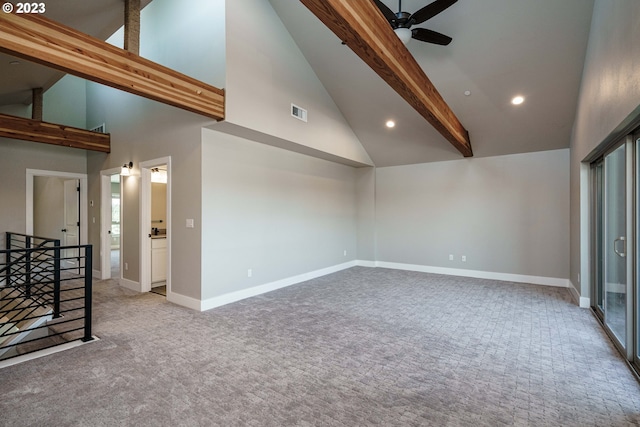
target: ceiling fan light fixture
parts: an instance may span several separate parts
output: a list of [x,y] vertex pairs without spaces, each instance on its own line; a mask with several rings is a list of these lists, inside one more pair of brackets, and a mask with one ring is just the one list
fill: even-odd
[[394,31],[401,41],[406,45],[408,44],[412,37],[412,31],[408,28],[395,28]]

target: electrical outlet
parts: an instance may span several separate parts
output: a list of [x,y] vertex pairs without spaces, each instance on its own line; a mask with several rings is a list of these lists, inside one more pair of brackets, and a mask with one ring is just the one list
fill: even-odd
[[343,255],[346,256],[347,256],[347,250],[344,250],[344,251]]
[[252,269],[248,269],[247,273],[247,277],[251,278],[252,276]]
[[128,270],[128,263],[125,262],[124,266],[125,270]]
[[453,261],[454,260],[454,256],[455,255],[451,254],[449,256],[449,261]]
[[467,260],[465,255],[462,255],[461,257],[461,261],[464,262],[468,261]]

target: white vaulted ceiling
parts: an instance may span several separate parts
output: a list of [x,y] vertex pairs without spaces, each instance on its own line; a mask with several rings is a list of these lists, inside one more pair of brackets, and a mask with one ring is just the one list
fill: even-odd
[[[407,47],[469,132],[475,158],[479,157],[567,148],[570,142],[594,0],[459,0],[456,4],[425,23],[416,26],[435,30],[453,37],[453,42],[447,46],[432,45],[413,40]],[[313,15],[303,4],[296,0],[268,0],[377,167],[459,159],[461,154]],[[47,17],[105,40],[123,23],[123,0],[58,0],[47,2]],[[32,87],[49,87],[61,77],[62,73],[18,59],[21,65],[9,65],[15,58],[0,53],[0,105],[30,103]],[[432,0],[404,0],[402,9],[413,13]],[[518,94],[525,96],[527,101],[517,107],[510,104],[511,98]],[[397,10],[397,0],[382,0],[393,10]],[[396,127],[390,130],[384,126],[388,118],[396,121]],[[151,0],[143,0],[144,7]]]
[[[408,45],[409,50],[469,132],[475,157],[480,157],[564,148],[568,148],[574,118],[590,25],[593,0],[459,0],[456,4],[430,20],[417,26],[439,31],[452,37],[454,42],[447,46],[439,46],[412,40]],[[283,0],[270,0],[288,30],[377,166],[385,166],[428,162],[463,158],[452,146],[311,13],[299,1]],[[413,12],[428,4],[431,0],[404,0],[401,5],[404,11]],[[518,107],[511,105],[510,99],[517,94],[525,95],[526,101]],[[397,124],[393,130],[385,127],[386,119],[394,119]],[[383,0],[392,10],[397,11],[397,1]]]

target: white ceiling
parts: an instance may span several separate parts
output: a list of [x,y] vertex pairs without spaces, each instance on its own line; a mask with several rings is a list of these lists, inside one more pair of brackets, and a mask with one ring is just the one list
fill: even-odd
[[[454,37],[450,46],[437,46],[412,40],[408,48],[470,134],[474,155],[479,157],[565,148],[569,146],[594,0],[461,0],[441,14],[418,26],[435,30]],[[377,166],[386,166],[458,159],[462,155],[382,80],[297,0],[269,0],[321,81]],[[123,24],[124,0],[57,0],[47,2],[47,17],[104,40]],[[8,65],[14,58],[0,53],[0,105],[30,103],[32,87],[49,87],[61,77],[62,73],[21,60],[18,66]],[[404,0],[402,9],[413,13],[431,0]],[[516,93],[526,96],[525,104],[513,107],[509,101]],[[396,128],[388,129],[383,125],[389,117],[397,122]],[[393,10],[397,9],[397,1],[383,0]],[[463,95],[466,90],[471,91],[471,97]],[[152,0],[142,0],[144,6]]]
[[[461,0],[441,14],[418,26],[441,32],[452,37],[454,41],[448,46],[439,46],[412,40],[408,48],[470,134],[474,156],[480,157],[565,148],[569,146],[593,7],[593,0]],[[377,166],[386,166],[458,159],[462,155],[414,110],[299,2],[288,0],[269,0],[290,33]],[[406,0],[401,3],[404,11],[413,12],[428,4],[430,0]],[[526,97],[525,103],[518,107],[511,106],[510,99],[518,93]],[[396,128],[389,130],[383,125],[389,117],[397,122]],[[393,11],[397,10],[397,1],[383,0]],[[471,91],[471,97],[463,95],[466,90]]]

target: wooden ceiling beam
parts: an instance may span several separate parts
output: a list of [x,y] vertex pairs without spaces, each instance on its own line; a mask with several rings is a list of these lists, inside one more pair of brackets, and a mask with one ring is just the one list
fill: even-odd
[[395,34],[387,21],[372,0],[299,0],[315,15],[434,127],[457,149],[466,157],[473,156],[469,135],[456,116],[408,50]]
[[0,51],[38,63],[96,82],[215,119],[224,120],[224,91],[99,40],[41,16],[25,14],[0,13]]
[[110,134],[97,133],[82,129],[30,119],[0,114],[0,137],[29,141],[88,150],[109,153],[110,151]]

